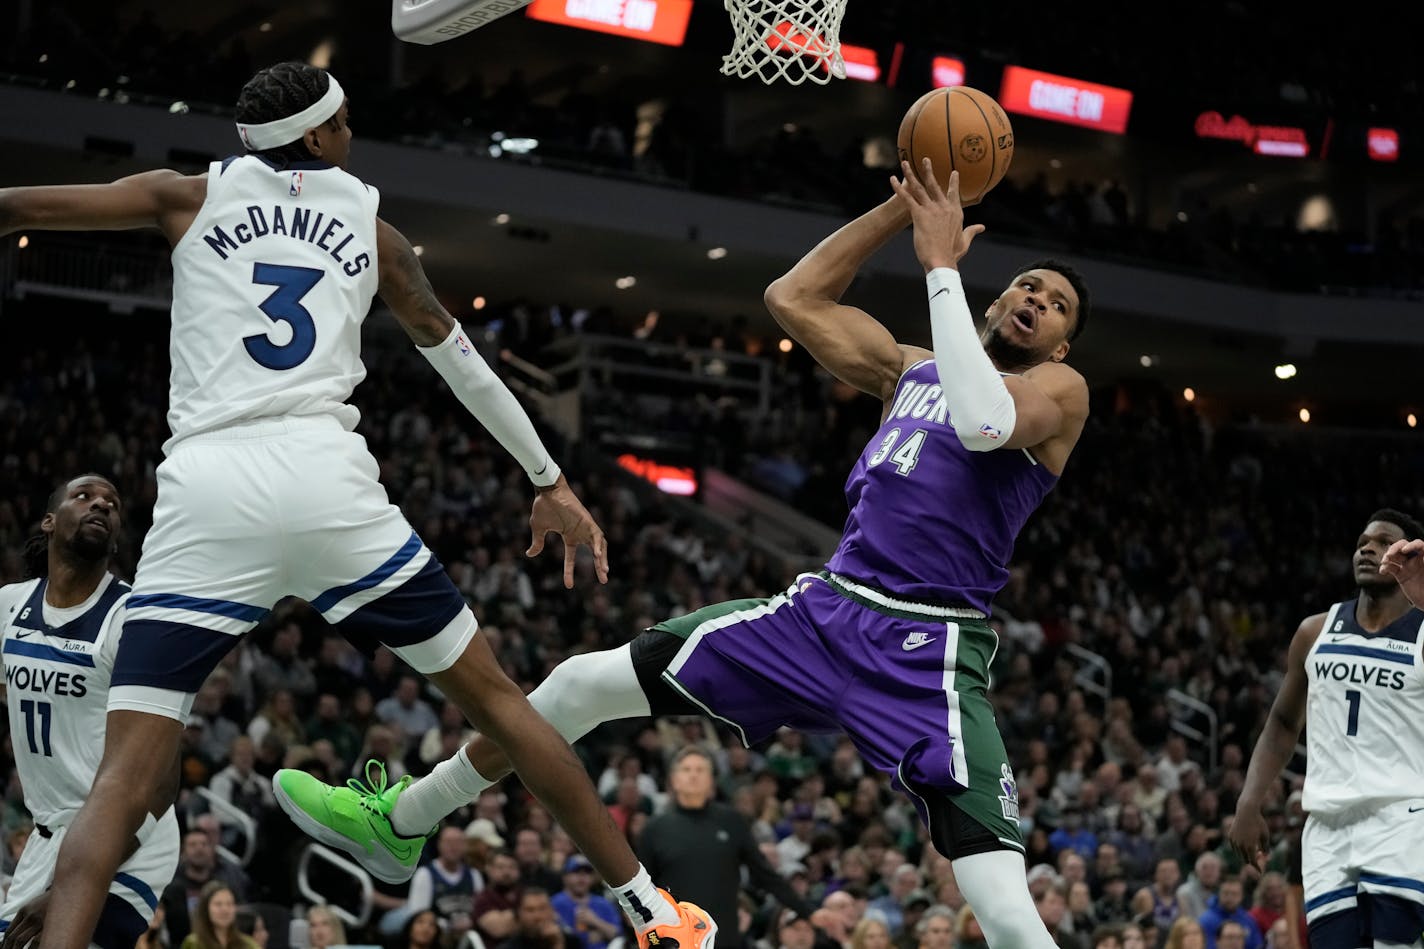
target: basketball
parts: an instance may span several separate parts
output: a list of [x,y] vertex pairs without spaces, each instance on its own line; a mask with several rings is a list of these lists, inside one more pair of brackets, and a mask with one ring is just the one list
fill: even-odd
[[1006,113],[992,97],[981,91],[963,86],[934,89],[911,105],[901,123],[898,136],[898,149],[901,160],[909,162],[918,174],[924,157],[930,158],[940,186],[945,187],[951,172],[958,170],[962,205],[967,207],[976,204],[1001,181],[1008,169],[1014,153],[1013,131]]

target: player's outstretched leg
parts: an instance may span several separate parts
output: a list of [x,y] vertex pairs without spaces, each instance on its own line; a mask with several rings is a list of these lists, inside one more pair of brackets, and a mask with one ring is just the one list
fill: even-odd
[[[435,685],[460,706],[473,726],[503,751],[509,764],[610,884],[633,924],[641,945],[700,949],[710,946],[717,928],[708,914],[691,904],[677,902],[654,886],[597,795],[583,766],[560,731],[539,715],[527,697],[503,673],[483,636],[476,635],[452,668],[428,674]],[[285,809],[296,818],[293,807],[329,829],[336,812],[348,809],[346,801],[331,803],[339,791],[303,778],[300,774],[284,770],[273,782]],[[378,819],[390,828],[390,816],[410,783],[404,781],[378,795],[363,797],[358,805],[374,824]],[[362,850],[373,850],[384,841],[373,834],[363,839],[358,838],[338,844],[359,856]],[[630,714],[648,714],[645,698]],[[599,723],[586,722],[584,732]],[[636,686],[636,675],[627,679]]]
[[[426,836],[438,823],[512,771],[510,759],[496,742],[479,734],[455,756],[437,765],[429,776],[416,780],[408,777],[387,788],[381,763],[367,762],[366,781],[353,780],[340,787],[329,786],[308,773],[292,769],[280,770],[274,778],[274,790],[280,803],[304,831],[324,843],[346,851],[376,877],[397,885],[412,877]],[[528,697],[530,705],[569,742],[575,741],[605,721],[650,715],[649,704],[635,672],[629,644],[614,649],[574,656],[559,664]]]
[[167,716],[119,709],[108,713],[103,757],[91,792],[69,828],[58,855],[50,904],[65,911],[48,913],[39,946],[43,949],[87,949],[114,876],[135,847],[135,837],[145,830],[149,814],[162,815],[173,802],[177,790],[172,764],[176,762],[183,724]]

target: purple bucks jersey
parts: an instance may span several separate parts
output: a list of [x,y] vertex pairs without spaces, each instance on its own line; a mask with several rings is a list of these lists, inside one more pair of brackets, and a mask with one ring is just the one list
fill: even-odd
[[953,430],[933,359],[914,364],[901,376],[885,420],[852,469],[845,488],[850,511],[840,545],[827,566],[834,573],[914,601],[967,606],[989,614],[992,599],[1007,581],[1009,560],[1019,530],[1058,480],[1025,450],[974,452],[964,447]]

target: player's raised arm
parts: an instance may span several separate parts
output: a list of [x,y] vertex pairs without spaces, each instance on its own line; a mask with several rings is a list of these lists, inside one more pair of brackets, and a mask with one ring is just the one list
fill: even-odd
[[157,170],[134,175],[107,184],[25,187],[0,189],[0,236],[24,229],[53,230],[114,230],[159,227],[173,244],[182,236],[203,202],[206,192],[206,176],[185,176],[173,170]]
[[907,225],[909,218],[900,202],[892,198],[836,231],[804,256],[790,271],[772,283],[765,292],[765,303],[779,324],[836,378],[884,401],[891,398],[906,361],[903,350],[885,327],[863,310],[838,302],[866,260]]
[[1088,390],[1080,374],[1059,362],[1044,362],[1015,377],[1006,378],[1000,373],[1017,367],[997,367],[986,352],[973,323],[957,268],[984,226],[964,227],[962,205],[958,190],[958,172],[951,172],[947,188],[941,190],[928,157],[917,175],[908,163],[902,163],[903,178],[891,180],[897,195],[908,208],[914,224],[915,250],[926,272],[934,355],[942,388],[959,440],[970,450],[1034,448],[1050,440],[1067,436],[1075,442],[1088,413]]
[[1301,623],[1291,641],[1284,679],[1251,757],[1228,841],[1243,860],[1263,868],[1269,843],[1269,832],[1262,811],[1267,793],[1293,755],[1306,719],[1308,681],[1305,660],[1324,626],[1325,614],[1315,614]]
[[1402,591],[1411,604],[1419,608],[1424,604],[1424,555],[1424,539],[1398,540],[1388,548],[1380,564],[1379,572],[1384,575],[1396,579]]
[[532,538],[527,554],[535,557],[542,549],[547,531],[559,532],[565,543],[565,586],[572,589],[577,546],[588,543],[594,555],[595,571],[601,583],[607,581],[607,553],[604,535],[572,490],[540,439],[527,413],[466,337],[459,324],[438,301],[410,242],[394,227],[377,218],[378,292],[422,355],[435,367],[465,407],[523,467],[538,491],[530,521]]

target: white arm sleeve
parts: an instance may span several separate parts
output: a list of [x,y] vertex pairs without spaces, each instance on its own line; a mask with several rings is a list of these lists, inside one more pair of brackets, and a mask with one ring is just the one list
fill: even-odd
[[417,347],[418,351],[432,364],[467,409],[521,465],[537,487],[549,487],[557,481],[560,471],[539,438],[527,414],[509,390],[464,335],[458,320],[449,336],[435,347]]
[[1002,446],[1012,435],[1016,421],[1015,405],[1001,375],[989,358],[976,332],[958,272],[948,268],[937,268],[927,275],[933,350],[943,397],[948,405],[955,432],[963,445],[971,451],[988,451]]

